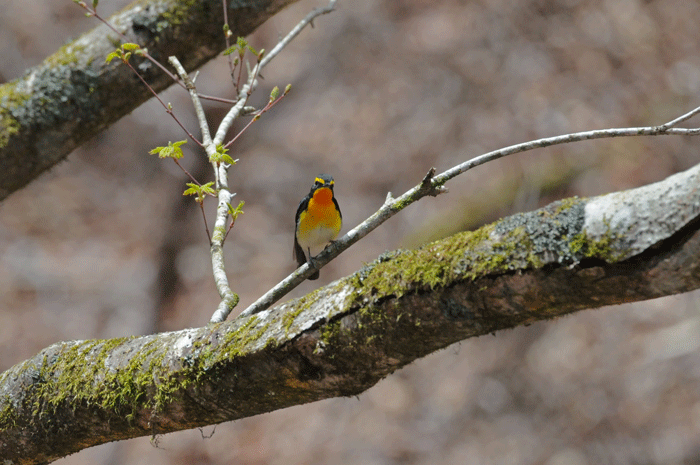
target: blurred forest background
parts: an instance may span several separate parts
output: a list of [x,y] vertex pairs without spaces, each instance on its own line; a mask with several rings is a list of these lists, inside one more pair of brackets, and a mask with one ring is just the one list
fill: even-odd
[[[347,232],[379,207],[388,191],[398,195],[418,182],[432,165],[441,171],[485,151],[539,137],[606,127],[660,124],[700,104],[700,3],[681,0],[471,0],[341,0],[335,13],[320,18],[268,67],[256,103],[265,102],[271,86],[293,84],[292,93],[250,129],[230,151],[240,162],[231,169],[231,187],[247,205],[225,245],[232,288],[242,296],[238,312],[294,269],[292,245],[294,211],[318,172],[333,174]],[[694,293],[635,304],[589,311],[460,343],[400,370],[357,398],[333,399],[217,426],[158,437],[156,448],[147,437],[103,445],[61,460],[57,464],[547,464],[700,464],[700,294]],[[204,325],[218,303],[201,215],[194,201],[181,195],[187,180],[174,164],[146,154],[153,147],[186,138],[176,124],[152,100],[75,152],[67,160],[0,204],[0,370],[6,369],[58,341],[137,335]],[[321,281],[303,283],[293,298],[354,271],[386,250],[410,247],[569,196],[591,196],[651,183],[700,162],[699,138],[656,137],[578,143],[512,156],[471,171],[448,184],[451,193],[411,206],[321,271]],[[12,80],[56,50],[59,45],[98,25],[69,0],[4,0],[0,15],[0,81]],[[302,0],[263,25],[250,39],[254,47],[270,49],[304,14],[324,2]],[[225,59],[205,66],[196,83],[202,93],[233,97]],[[174,88],[163,95],[189,129],[198,132],[187,94]],[[203,181],[212,180],[203,156],[188,142],[184,164]],[[102,0],[101,13],[110,15],[128,2]],[[208,104],[210,122],[217,124],[227,108]],[[210,221],[215,203],[207,203]]]

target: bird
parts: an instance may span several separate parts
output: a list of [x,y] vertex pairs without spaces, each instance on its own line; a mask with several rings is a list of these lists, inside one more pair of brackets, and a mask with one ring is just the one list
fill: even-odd
[[[307,262],[314,268],[313,258],[324,250],[326,246],[337,238],[342,225],[342,215],[337,201],[334,196],[334,178],[326,174],[321,174],[316,177],[309,193],[300,201],[295,218],[294,256],[299,266]],[[318,270],[307,279],[314,280],[320,278]]]

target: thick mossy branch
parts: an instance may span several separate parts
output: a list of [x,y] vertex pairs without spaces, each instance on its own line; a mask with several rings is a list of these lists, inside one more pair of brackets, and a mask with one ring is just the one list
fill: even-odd
[[59,343],[0,375],[0,458],[18,463],[45,463],[90,446],[119,439],[163,433],[229,421],[329,397],[357,395],[407,363],[463,339],[584,309],[681,293],[700,287],[697,257],[700,252],[700,166],[647,187],[589,199],[566,199],[533,212],[514,215],[472,232],[464,232],[413,250],[401,250],[385,254],[353,274],[305,296],[259,314],[205,327],[143,337]]
[[[27,71],[23,77],[0,86],[0,166],[0,201],[67,156],[72,150],[139,106],[151,96],[149,90],[139,83],[131,71],[115,59],[110,65],[104,60],[119,45],[119,37],[105,26],[100,26],[61,48],[40,65]],[[221,25],[223,21],[222,3],[217,0],[164,0],[156,2],[136,2],[110,18],[109,22],[125,35],[129,42],[137,43],[163,64],[170,54],[178,56],[187,70],[192,71],[218,55],[225,47]],[[230,27],[234,36],[246,36],[278,11],[296,0],[255,0],[244,2],[229,2]],[[174,83],[168,76],[141,57],[132,56],[131,61],[140,71],[147,82],[158,92]]]

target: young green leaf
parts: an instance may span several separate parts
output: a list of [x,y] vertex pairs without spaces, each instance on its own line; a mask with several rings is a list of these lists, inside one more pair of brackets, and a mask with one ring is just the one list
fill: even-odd
[[257,57],[259,56],[259,52],[255,50],[252,46],[248,45],[246,47],[251,53]]
[[222,144],[218,144],[216,153],[210,156],[208,160],[212,163],[225,163],[233,166],[236,162],[232,157],[227,154],[228,150]]
[[110,64],[112,60],[116,58],[121,58],[122,54],[121,55],[121,50],[117,50],[107,55],[106,59],[106,63]]
[[195,200],[200,203],[202,203],[206,195],[210,195],[215,196],[216,194],[214,189],[212,188],[213,182],[210,182],[203,185],[199,185],[194,183],[185,183],[189,187],[183,193],[183,195],[194,195],[196,196]]
[[245,54],[246,46],[247,48],[248,43],[246,39],[242,37],[238,37],[237,39],[236,48],[239,56],[241,60],[242,60]]
[[216,191],[215,190],[212,186],[214,185],[214,182],[209,182],[205,184],[201,186],[200,186],[203,193],[214,196],[216,195]]
[[244,201],[240,201],[238,205],[234,210],[233,206],[229,203],[227,204],[228,206],[228,212],[231,217],[232,217],[232,221],[235,221],[240,214],[244,213],[242,209],[245,203]]
[[186,143],[186,140],[184,140],[173,143],[169,141],[168,145],[164,147],[162,146],[157,147],[148,152],[150,154],[157,154],[161,158],[170,158],[179,159],[184,157],[181,147],[180,146]]

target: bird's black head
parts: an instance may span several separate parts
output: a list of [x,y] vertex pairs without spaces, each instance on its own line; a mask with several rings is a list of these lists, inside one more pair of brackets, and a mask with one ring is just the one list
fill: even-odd
[[334,181],[332,176],[325,174],[321,174],[316,177],[313,185],[312,190],[315,190],[322,187],[327,187],[332,190],[334,185]]

